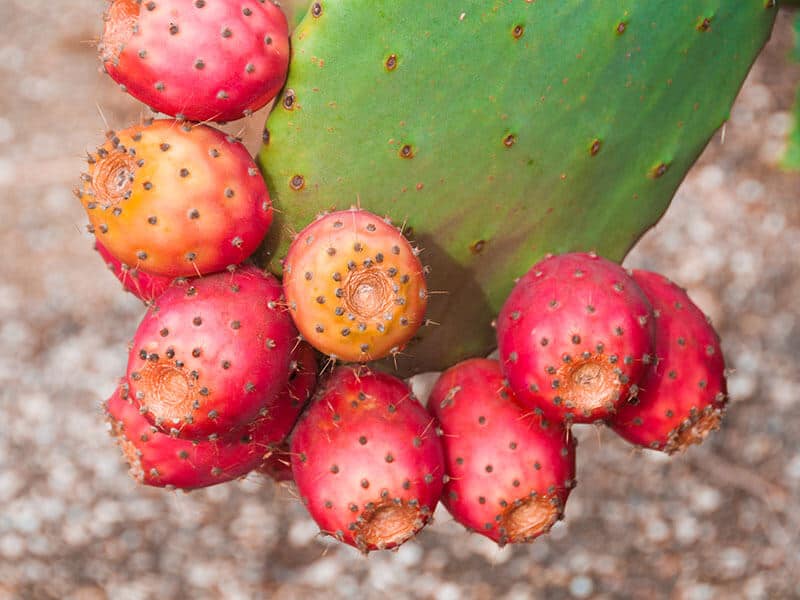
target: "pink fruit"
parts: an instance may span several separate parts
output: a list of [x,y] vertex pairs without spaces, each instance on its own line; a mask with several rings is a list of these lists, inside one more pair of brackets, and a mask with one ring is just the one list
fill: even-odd
[[285,261],[283,285],[292,316],[303,337],[322,352],[347,362],[366,362],[399,352],[423,324],[427,301],[424,271],[415,251],[397,227],[369,212],[354,208],[323,215],[299,233],[290,247]]
[[518,282],[505,303],[497,320],[498,339],[502,368],[520,403],[551,420],[583,423],[606,419],[638,393],[638,381],[646,371],[653,345],[653,327],[650,304],[632,278],[617,264],[592,254],[572,253],[546,258],[535,265]]
[[95,241],[94,248],[102,258],[109,269],[122,284],[125,290],[130,292],[145,303],[149,303],[162,294],[171,284],[173,279],[169,277],[148,274],[136,269],[132,269],[112,256],[108,251],[99,241]]
[[195,121],[227,121],[237,119],[264,106],[275,97],[285,81],[289,57],[288,25],[285,16],[275,4],[261,0],[112,0],[105,15],[105,29],[98,49],[106,72],[129,93],[159,112]]
[[575,482],[575,443],[568,430],[558,423],[546,424],[516,403],[512,391],[506,388],[498,361],[472,358],[445,371],[434,387],[427,406],[441,425],[448,479],[444,487],[442,501],[457,522],[501,544],[530,541],[549,530],[563,514],[564,505]]
[[272,221],[272,205],[264,182],[251,156],[239,141],[211,127],[168,120],[157,120],[116,133],[109,132],[109,140],[90,157],[88,173],[83,175],[83,186],[77,193],[89,217],[91,231],[112,256],[132,269],[170,278],[210,274],[240,263],[249,257],[261,242]]
[[655,363],[640,383],[640,392],[636,403],[622,407],[610,422],[615,431],[624,438],[634,444],[671,453],[684,449],[692,444],[700,444],[711,431],[718,429],[727,402],[724,359],[717,334],[700,309],[691,301],[686,292],[661,275],[646,271],[634,271],[633,277],[650,300],[654,308],[656,331]]
[[[305,342],[301,342],[292,353],[291,372],[287,387],[282,391],[279,397],[279,404],[288,408],[282,413],[289,422],[288,432],[292,429],[303,409],[313,394],[317,383],[317,366],[316,354],[312,347]],[[278,482],[292,480],[289,444],[285,441],[281,442],[259,467],[258,471],[271,477]]]
[[129,357],[127,373],[132,398],[147,419],[163,431],[183,438],[200,439],[212,435],[221,435],[254,419],[269,406],[287,385],[290,368],[290,354],[296,342],[296,331],[286,310],[281,307],[281,287],[276,279],[249,265],[232,272],[219,273],[172,286],[152,304],[136,332]]
[[434,421],[402,381],[386,374],[343,367],[336,370],[297,424],[291,439],[292,467],[298,490],[305,504],[322,531],[364,551],[396,547],[413,537],[430,520],[441,494],[444,471],[442,448]]
[[130,466],[131,475],[139,482],[150,486],[190,489],[218,484],[243,476],[254,469],[272,449],[287,433],[286,419],[275,418],[279,407],[271,407],[271,412],[252,423],[238,428],[222,436],[211,436],[208,440],[194,441],[176,438],[162,432],[141,415],[136,403],[130,396],[127,383],[123,383],[105,404],[112,432]]

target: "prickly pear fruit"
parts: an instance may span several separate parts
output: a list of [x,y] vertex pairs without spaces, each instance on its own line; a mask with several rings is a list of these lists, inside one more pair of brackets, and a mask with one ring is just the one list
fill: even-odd
[[164,276],[150,275],[137,269],[132,269],[115,258],[99,241],[95,240],[94,248],[104,261],[107,267],[122,284],[125,289],[147,304],[159,296],[171,285],[173,278]]
[[655,362],[640,383],[640,390],[636,403],[623,406],[609,423],[619,435],[634,444],[671,453],[686,449],[690,444],[701,443],[711,431],[718,429],[727,402],[724,359],[717,334],[701,310],[691,301],[686,292],[663,276],[649,271],[633,271],[633,277],[651,301],[654,310],[656,331]]
[[497,321],[497,332],[502,367],[519,401],[550,420],[584,423],[607,418],[638,393],[637,383],[644,373],[649,362],[653,344],[653,326],[650,303],[634,281],[619,265],[593,254],[570,253],[544,259],[535,265],[517,283],[503,307]]
[[[289,381],[286,388],[280,394],[278,404],[287,407],[281,414],[291,422],[288,431],[290,432],[307,402],[313,394],[317,383],[317,363],[316,354],[313,348],[305,342],[300,342],[292,353]],[[281,442],[259,467],[258,471],[271,477],[277,482],[293,480],[291,468],[289,444],[285,441]]]
[[442,449],[435,422],[402,381],[389,375],[350,367],[341,367],[335,371],[298,422],[291,439],[292,467],[297,488],[305,504],[322,531],[365,552],[398,546],[414,536],[430,520],[441,494],[444,469]]
[[280,407],[251,423],[237,428],[224,435],[212,436],[206,440],[187,440],[174,437],[161,431],[155,427],[141,414],[135,401],[131,398],[127,384],[123,383],[114,393],[105,406],[112,432],[130,466],[131,475],[141,483],[153,486],[191,489],[218,484],[243,476],[254,469],[288,432],[288,420],[280,417]]
[[506,387],[498,361],[483,359],[469,359],[445,371],[433,388],[427,407],[440,422],[448,478],[443,491],[442,501],[457,522],[501,544],[530,541],[549,530],[562,515],[565,502],[575,483],[575,441],[561,423],[546,424],[516,403],[511,390]]
[[268,407],[287,385],[290,369],[290,355],[297,333],[286,310],[280,306],[282,298],[280,285],[275,278],[254,267],[244,267],[229,273],[219,273],[172,286],[152,304],[136,331],[129,357],[127,372],[131,396],[144,416],[161,430],[181,438],[200,439],[212,435],[219,435],[253,420]]
[[272,208],[265,184],[245,147],[235,139],[211,127],[167,120],[160,120],[115,133],[110,132],[106,143],[90,156],[88,173],[83,175],[83,189],[77,192],[89,216],[90,229],[105,248],[118,260],[132,269],[172,278],[212,273],[242,262],[255,250],[271,224]]
[[261,0],[112,0],[105,15],[105,29],[99,45],[100,57],[107,73],[129,93],[159,112],[195,121],[227,121],[240,118],[264,106],[275,97],[285,81],[289,58],[288,26],[284,14],[275,4]]
[[344,361],[365,362],[398,353],[422,325],[427,302],[427,292],[422,265],[417,257],[418,251],[410,245],[399,230],[386,221],[367,211],[354,209],[324,214],[300,232],[290,247],[285,261],[283,285],[292,316],[303,337],[322,352]]

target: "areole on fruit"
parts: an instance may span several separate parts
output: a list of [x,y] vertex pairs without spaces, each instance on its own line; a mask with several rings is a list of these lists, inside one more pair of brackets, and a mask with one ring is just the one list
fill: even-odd
[[113,208],[130,197],[136,170],[136,158],[121,148],[115,148],[109,153],[100,154],[95,160],[91,183],[91,191],[93,199],[103,208]]
[[571,361],[562,365],[557,373],[558,381],[563,382],[560,393],[567,408],[573,408],[581,414],[589,413],[607,406],[616,404],[619,397],[621,384],[619,376],[614,373],[612,366],[599,355],[593,355],[574,364]]
[[386,500],[379,503],[375,507],[364,511],[360,516],[360,521],[356,525],[353,532],[354,537],[364,548],[387,548],[399,546],[412,537],[421,529],[426,519],[418,506],[412,506],[403,501]]
[[[719,429],[723,418],[724,412],[720,406],[706,406],[699,415],[696,411],[678,427],[670,433],[669,438],[663,450],[669,454],[685,450],[692,445],[701,444],[710,433]],[[715,401],[722,406],[726,400],[723,396]]]
[[140,0],[113,0],[109,5],[104,19],[105,23],[104,31],[99,44],[100,57],[103,62],[117,63],[122,52],[134,33],[142,4]]
[[394,298],[392,291],[392,286],[390,278],[386,273],[375,267],[368,267],[347,272],[343,287],[343,302],[346,311],[355,315],[358,320],[370,320],[391,309]]
[[509,542],[527,542],[544,533],[548,532],[562,515],[561,503],[557,497],[545,495],[541,496],[537,495],[515,503],[502,513],[499,528],[504,530]]
[[[110,421],[110,435],[115,438],[120,449],[125,459],[129,466],[129,472],[132,478],[139,482],[144,482],[145,473],[142,461],[141,451],[125,436],[125,427],[122,421],[112,418]],[[108,402],[106,408],[108,411]]]
[[190,416],[200,403],[200,394],[193,381],[187,368],[180,368],[168,359],[158,359],[158,362],[148,362],[137,374],[138,383],[137,388],[148,401],[142,406],[166,424],[178,424]]

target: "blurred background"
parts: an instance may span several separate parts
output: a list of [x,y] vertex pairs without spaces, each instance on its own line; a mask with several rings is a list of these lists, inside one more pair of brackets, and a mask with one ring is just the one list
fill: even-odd
[[[505,598],[674,598],[692,600],[723,598],[800,598],[800,194],[800,174],[786,174],[777,167],[793,122],[790,111],[800,67],[788,57],[792,43],[792,12],[782,10],[771,41],[752,70],[723,131],[718,132],[681,187],[668,213],[627,259],[626,266],[659,270],[683,285],[719,328],[730,368],[731,407],[722,430],[679,457],[635,451],[607,431],[593,426],[579,426],[578,485],[567,504],[566,517],[548,536],[526,546],[500,549],[483,537],[467,534],[441,509],[433,526],[395,553],[376,553],[364,559],[355,550],[323,540],[291,490],[258,477],[188,494],[136,487],[108,433],[100,407],[126,365],[126,344],[143,313],[143,306],[121,289],[93,250],[81,207],[71,192],[81,173],[83,153],[101,142],[108,127],[122,128],[140,120],[143,109],[98,72],[94,43],[101,29],[101,0],[3,0],[0,4],[0,414],[0,599],[295,598]],[[227,129],[244,136],[251,151],[257,149],[264,112]]]

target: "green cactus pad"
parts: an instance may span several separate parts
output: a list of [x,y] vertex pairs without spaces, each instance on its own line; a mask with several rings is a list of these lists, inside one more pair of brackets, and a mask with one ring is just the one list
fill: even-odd
[[289,26],[289,30],[292,31],[301,20],[310,6],[311,0],[275,0],[275,2],[283,11],[286,15]]
[[267,123],[260,163],[278,212],[262,257],[278,273],[292,232],[301,230],[319,211],[345,208],[355,204],[406,224],[409,237],[424,249],[421,258],[432,267],[429,289],[443,292],[430,298],[429,318],[441,325],[424,327],[398,363],[402,374],[446,368],[464,357],[486,354],[497,344],[491,324],[515,280],[544,254],[589,249],[620,261],[639,237],[661,217],[683,177],[717,128],[724,122],[747,71],[769,35],[777,9],[764,0],[632,0],[625,2],[518,0],[327,0],[314,3],[294,34],[289,79]]
[[[797,83],[796,95],[793,107],[793,127],[788,137],[786,150],[781,162],[781,166],[786,170],[791,171],[800,171],[800,82]],[[794,17],[794,47],[791,55],[795,61],[800,61],[800,12]]]

